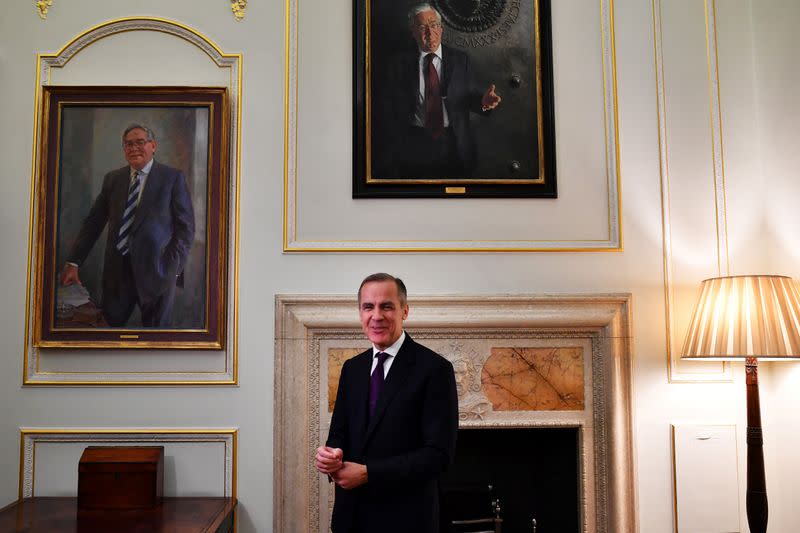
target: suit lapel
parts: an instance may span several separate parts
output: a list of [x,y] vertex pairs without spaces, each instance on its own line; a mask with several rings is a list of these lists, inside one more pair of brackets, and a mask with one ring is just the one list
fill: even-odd
[[442,45],[442,69],[443,73],[441,87],[441,95],[445,97],[448,93],[448,88],[452,74],[453,66],[452,54],[450,49]]
[[349,385],[351,394],[350,402],[353,407],[352,422],[354,428],[365,428],[367,421],[368,396],[369,392],[369,379],[371,364],[373,356],[372,351],[372,347],[370,349],[356,357],[353,361],[353,367]]
[[115,178],[112,190],[111,209],[109,220],[109,231],[113,233],[115,241],[116,241],[127,200],[128,192],[130,185],[130,167],[126,166],[118,170]]
[[[364,447],[367,444],[378,423],[381,421],[388,407],[396,395],[402,388],[412,373],[415,357],[415,353],[412,347],[413,343],[410,337],[406,333],[406,339],[397,354],[385,381],[373,416],[369,421],[364,438]],[[366,406],[366,397],[364,403]]]
[[417,103],[417,96],[420,90],[419,57],[419,51],[415,48],[413,52],[409,52],[405,62],[403,75],[405,87],[403,93],[406,104],[406,108],[410,115],[407,120],[412,120],[414,115]]
[[152,206],[158,194],[158,190],[162,185],[159,173],[159,164],[154,161],[149,173],[137,208],[132,226],[132,231],[136,229],[141,225],[142,221],[146,219],[147,212]]

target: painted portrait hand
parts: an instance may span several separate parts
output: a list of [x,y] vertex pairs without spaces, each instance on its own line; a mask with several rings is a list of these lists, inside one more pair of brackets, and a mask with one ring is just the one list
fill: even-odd
[[60,277],[60,281],[63,286],[68,286],[73,284],[82,285],[78,273],[78,266],[71,264],[65,264],[62,270]]
[[488,111],[495,108],[500,104],[502,100],[500,96],[495,92],[496,86],[492,83],[482,97],[481,103],[483,111]]
[[350,462],[344,462],[341,468],[335,472],[331,474],[331,477],[336,484],[346,490],[350,490],[367,483],[368,479],[367,470],[366,466],[362,464]]
[[339,470],[343,467],[343,451],[339,448],[332,448],[325,446],[321,446],[317,448],[315,458],[315,465],[318,471],[321,473],[330,475]]

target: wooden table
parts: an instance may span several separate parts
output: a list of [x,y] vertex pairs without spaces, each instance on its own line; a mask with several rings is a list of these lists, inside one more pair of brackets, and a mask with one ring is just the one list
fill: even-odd
[[229,533],[233,531],[234,510],[237,504],[236,499],[219,497],[197,498],[164,498],[162,504],[152,509],[126,510],[77,510],[77,498],[59,497],[36,497],[20,500],[0,510],[0,532],[51,533],[167,533]]

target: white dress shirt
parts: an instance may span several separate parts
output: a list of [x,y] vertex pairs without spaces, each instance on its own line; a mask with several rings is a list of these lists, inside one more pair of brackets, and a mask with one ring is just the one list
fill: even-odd
[[[416,102],[415,114],[413,124],[414,126],[425,127],[425,83],[426,79],[425,64],[425,57],[430,53],[420,50],[418,59],[419,87]],[[443,87],[443,62],[442,47],[440,43],[438,48],[432,53],[436,56],[431,60],[437,72],[439,80],[440,92]],[[449,127],[449,121],[444,94],[442,97],[443,122],[444,128]]]
[[390,346],[383,350],[378,349],[373,343],[373,358],[370,372],[370,376],[377,366],[378,360],[376,356],[380,351],[389,355],[386,359],[383,366],[384,374],[384,380],[388,375],[388,373],[395,358],[406,337],[404,330],[398,339]]
[[[151,159],[138,173],[140,181],[139,193],[136,204],[138,208],[138,204],[141,200],[142,194],[144,190],[147,178],[152,167],[155,159]],[[135,171],[131,166],[131,172]],[[129,184],[130,187],[130,181]]]

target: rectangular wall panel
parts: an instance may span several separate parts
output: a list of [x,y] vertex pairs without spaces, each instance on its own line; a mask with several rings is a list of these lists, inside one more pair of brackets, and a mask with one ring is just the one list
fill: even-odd
[[149,429],[145,428],[129,429],[21,428],[21,438],[20,497],[47,496],[77,496],[78,465],[81,454],[87,446],[165,446],[164,476],[164,496],[235,496],[236,456],[236,443],[237,429]]
[[738,468],[736,433],[736,425],[672,425],[675,480],[677,533],[736,533],[740,531],[739,517]]

